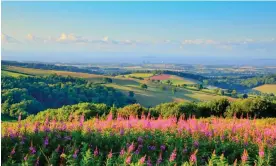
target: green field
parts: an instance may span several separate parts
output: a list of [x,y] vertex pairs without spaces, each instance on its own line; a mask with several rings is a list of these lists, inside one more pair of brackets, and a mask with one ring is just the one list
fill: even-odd
[[81,78],[87,78],[85,79],[94,78],[102,78],[106,76],[100,75],[92,74],[76,72],[63,71],[51,70],[46,70],[38,69],[28,68],[13,66],[5,66],[5,69],[12,72],[12,71],[20,73],[32,75],[36,75],[40,76],[45,75],[55,74],[63,76],[69,76]]
[[[224,96],[215,95],[208,93],[194,90],[194,89],[177,88],[176,92],[173,94],[171,86],[164,83],[160,84],[154,83],[149,80],[142,80],[124,77],[120,76],[112,77],[112,83],[108,84],[105,84],[105,86],[112,87],[119,90],[128,95],[129,91],[134,91],[137,102],[146,107],[154,106],[164,102],[181,101],[205,101],[220,98]],[[19,67],[11,66],[6,66],[6,69],[11,72],[4,72],[4,74],[12,73],[16,75],[21,75],[18,73],[14,73],[10,71],[20,72],[26,74],[42,76],[43,75],[56,74],[64,76],[69,76],[87,79],[96,83],[101,83],[103,78],[108,76],[92,74],[73,72],[63,71],[49,70],[35,69]],[[195,84],[195,81],[172,75],[171,74],[170,79],[173,83],[173,85],[182,84]],[[140,77],[144,77],[144,78],[153,76],[149,73],[135,73],[131,76]],[[146,90],[141,89],[140,86],[141,83],[145,83],[148,85],[148,89]],[[166,90],[161,90],[160,86],[165,86]]]
[[276,84],[264,84],[266,85],[259,86],[255,88],[254,89],[259,91],[263,93],[272,93],[276,94]]
[[167,80],[170,80],[171,81],[173,85],[179,85],[188,84],[188,85],[192,84],[196,84],[198,82],[195,80],[190,79],[177,76],[173,75],[171,75],[169,79],[166,79],[161,81],[162,83],[166,83]]
[[133,73],[131,74],[123,75],[126,77],[137,77],[144,78],[148,78],[154,75],[151,73]]
[[28,75],[24,74],[8,71],[4,70],[1,70],[1,75],[4,76],[8,76],[17,77],[22,76],[26,76]]

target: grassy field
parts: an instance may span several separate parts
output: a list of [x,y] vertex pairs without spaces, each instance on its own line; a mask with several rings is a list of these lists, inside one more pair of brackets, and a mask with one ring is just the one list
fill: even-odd
[[23,74],[9,71],[1,70],[1,75],[4,76],[10,76],[15,77],[24,76],[28,76],[25,74]]
[[45,75],[55,74],[65,76],[69,76],[81,78],[87,78],[85,79],[94,78],[102,78],[106,76],[100,75],[84,73],[74,72],[65,71],[49,70],[36,69],[30,68],[26,68],[14,66],[6,66],[6,68],[5,69],[12,72],[13,71],[25,74],[36,75],[40,76]]
[[[124,77],[118,76],[115,77],[111,77],[113,82],[109,84],[105,84],[105,86],[112,87],[119,90],[127,95],[128,95],[129,91],[134,91],[137,102],[146,107],[154,106],[160,104],[160,103],[176,101],[178,102],[183,101],[202,101],[211,100],[217,98],[221,98],[222,96],[215,95],[202,92],[198,91],[181,88],[177,88],[177,91],[173,94],[171,87],[165,83],[161,84],[154,83],[147,79],[146,80],[142,80]],[[19,72],[27,74],[42,76],[43,75],[56,74],[64,76],[70,76],[74,77],[83,78],[95,82],[102,82],[102,79],[107,76],[91,74],[84,73],[70,72],[64,71],[46,70],[26,68],[11,66],[7,66],[5,70],[9,70],[11,74],[11,71]],[[169,78],[173,83],[174,85],[181,84],[193,84],[196,83],[190,80],[179,77],[178,76],[170,75]],[[137,77],[151,77],[150,73],[135,73],[134,76]],[[145,83],[148,85],[148,89],[146,90],[141,89],[140,86],[141,83]],[[161,90],[160,86],[165,86],[165,90]]]
[[254,89],[259,91],[263,93],[272,93],[276,94],[276,84],[264,84],[266,85],[259,86],[255,88]]
[[134,73],[125,75],[124,76],[128,78],[129,77],[137,77],[144,78],[148,78],[154,75],[151,73]]
[[195,84],[198,82],[195,80],[189,79],[173,75],[163,74],[159,75],[153,76],[149,79],[155,80],[159,80],[163,83],[166,83],[167,80],[170,80],[171,81],[173,85],[191,84]]

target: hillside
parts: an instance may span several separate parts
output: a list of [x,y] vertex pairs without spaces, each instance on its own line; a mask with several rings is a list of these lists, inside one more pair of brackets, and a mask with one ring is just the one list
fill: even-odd
[[269,93],[267,94],[274,93],[272,94],[276,95],[276,84],[264,84],[266,85],[262,85],[255,88],[253,89],[259,91],[263,93]]
[[[70,76],[79,78],[83,78],[91,82],[103,84],[103,78],[111,78],[113,83],[104,83],[105,86],[114,88],[121,91],[126,95],[128,95],[130,90],[134,92],[134,97],[137,101],[139,103],[147,107],[151,107],[165,102],[180,101],[208,101],[214,99],[222,98],[223,96],[218,95],[196,90],[192,88],[188,89],[189,88],[179,87],[175,88],[175,92],[172,92],[173,86],[167,84],[165,80],[158,82],[152,82],[151,78],[157,77],[149,73],[136,73],[132,74],[115,76],[115,77],[96,74],[92,74],[76,72],[61,71],[51,70],[47,70],[28,68],[19,67],[13,66],[6,66],[5,70],[9,71],[11,73],[13,72],[25,74],[41,76],[55,74],[63,76]],[[167,74],[166,80],[170,80],[172,83],[172,85],[177,84],[188,84],[192,85],[195,83],[190,79],[186,79],[179,76],[171,75]],[[141,89],[140,84],[146,83],[149,87],[145,90]],[[138,76],[143,78],[137,78]]]

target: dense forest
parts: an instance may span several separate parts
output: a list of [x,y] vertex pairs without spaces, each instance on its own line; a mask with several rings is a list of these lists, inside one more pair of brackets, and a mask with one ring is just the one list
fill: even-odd
[[268,84],[275,84],[276,82],[276,75],[274,74],[270,74],[272,75],[258,76],[235,76],[223,76],[210,78],[203,80],[203,83],[210,85],[212,85],[225,89],[229,89],[244,90],[256,87],[261,85]]
[[15,117],[22,113],[23,118],[31,114],[35,114],[38,112],[48,108],[58,108],[64,105],[68,105],[75,104],[82,102],[104,103],[110,106],[113,105],[120,107],[131,103],[135,103],[135,100],[131,97],[127,97],[122,93],[112,88],[94,84],[83,79],[79,79],[70,77],[65,77],[54,75],[38,77],[18,77],[18,78],[6,76],[2,77],[1,91],[2,97],[2,114],[12,116],[10,117]]

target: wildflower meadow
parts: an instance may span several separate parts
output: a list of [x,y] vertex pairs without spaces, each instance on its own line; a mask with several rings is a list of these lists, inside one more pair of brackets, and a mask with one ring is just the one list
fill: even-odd
[[196,119],[192,117],[185,117],[153,118],[149,115],[142,115],[140,118],[132,116],[125,118],[118,116],[115,118],[110,114],[104,119],[95,118],[85,121],[84,115],[72,118],[67,121],[46,120],[42,122],[37,121],[31,122],[19,118],[17,122],[2,122],[2,159],[1,163],[4,165],[29,165],[33,166],[46,165],[57,165],[62,166],[67,165],[102,166],[117,166],[121,165],[140,166],[186,166],[207,165],[211,166],[236,165],[246,166],[253,165],[261,166],[276,165],[276,123],[275,119],[244,119],[232,118],[227,119],[215,117],[211,118]]

